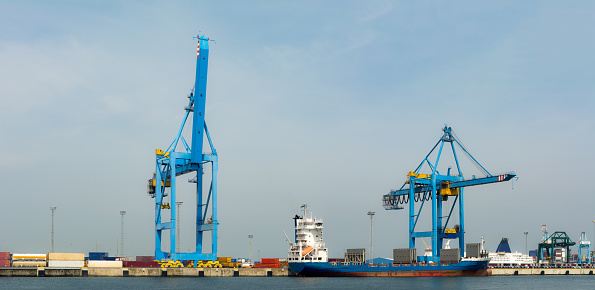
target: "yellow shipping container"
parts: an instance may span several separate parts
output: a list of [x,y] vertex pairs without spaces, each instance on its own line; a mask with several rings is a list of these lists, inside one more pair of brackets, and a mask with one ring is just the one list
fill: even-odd
[[85,256],[84,253],[49,253],[48,255],[48,259],[51,260],[74,261],[84,261]]
[[229,257],[218,257],[217,260],[218,261],[221,263],[231,263],[231,259],[233,258]]
[[46,266],[46,262],[44,261],[13,261],[12,264],[13,267],[44,267]]
[[46,259],[46,254],[40,254],[22,253],[13,253],[12,256],[12,260],[28,260],[26,261],[38,260],[45,261]]

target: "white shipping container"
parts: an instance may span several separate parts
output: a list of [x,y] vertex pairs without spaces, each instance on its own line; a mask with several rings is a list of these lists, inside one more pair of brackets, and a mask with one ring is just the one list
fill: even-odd
[[121,261],[112,261],[94,260],[91,260],[87,261],[87,266],[90,267],[121,267],[123,266],[123,262]]
[[48,263],[48,267],[67,268],[80,268],[84,267],[84,261],[61,260],[49,260]]

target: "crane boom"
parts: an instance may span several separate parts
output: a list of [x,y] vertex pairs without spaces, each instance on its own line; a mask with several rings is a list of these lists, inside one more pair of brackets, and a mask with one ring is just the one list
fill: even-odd
[[[485,177],[481,178],[475,178],[466,180],[446,182],[441,183],[436,185],[438,190],[445,189],[453,189],[471,186],[481,185],[508,181],[517,176],[515,173],[507,173],[501,175]],[[409,189],[395,190],[384,196],[387,203],[391,196],[402,195],[409,195]],[[414,191],[416,193],[426,192],[430,190],[430,179],[428,179],[428,185],[415,186]],[[453,177],[450,176],[438,176],[442,180],[447,180]],[[384,204],[385,207],[391,205]],[[424,181],[419,181],[420,184]]]

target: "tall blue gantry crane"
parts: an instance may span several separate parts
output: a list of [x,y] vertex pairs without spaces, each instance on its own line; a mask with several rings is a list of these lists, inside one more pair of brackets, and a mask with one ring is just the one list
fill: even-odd
[[[185,108],[185,115],[176,137],[166,150],[156,149],[156,173],[153,178],[148,181],[148,192],[155,200],[155,259],[160,260],[168,259],[175,260],[194,260],[196,264],[198,260],[217,260],[217,181],[218,157],[205,122],[206,89],[209,52],[209,39],[199,34],[198,38],[196,73],[194,89],[188,97],[190,103]],[[177,209],[176,198],[176,177],[188,174],[195,175],[188,181],[196,184],[196,244],[195,251],[190,253],[176,253],[176,230],[177,226],[176,213]],[[203,175],[209,164],[211,168],[211,175],[209,192],[203,192]],[[190,114],[192,114],[192,123],[187,127],[191,128],[192,136],[191,143],[188,144],[182,133]],[[163,230],[169,230],[170,238],[170,252],[163,252],[162,247],[162,234]],[[211,232],[211,253],[203,253],[203,234],[209,231]],[[170,210],[170,221],[162,221],[162,210]],[[203,153],[203,144],[205,136],[209,144],[211,153]],[[170,196],[169,204],[164,201],[164,197]],[[176,151],[179,144],[183,151]],[[207,216],[210,210],[211,216]]]
[[[461,258],[464,253],[465,238],[464,207],[463,191],[464,187],[509,181],[517,175],[511,172],[500,175],[492,175],[473,157],[463,145],[450,127],[446,126],[443,129],[443,135],[414,171],[409,172],[407,180],[398,190],[394,190],[383,196],[383,206],[388,210],[399,210],[405,208],[405,204],[409,203],[409,248],[415,248],[416,238],[431,237],[432,256],[428,260],[436,263],[440,262],[440,252],[444,239],[458,239]],[[456,148],[459,148],[462,153],[483,173],[484,177],[465,179],[459,161]],[[417,223],[426,200],[432,203],[432,224],[431,231],[416,231]],[[449,165],[446,174],[440,174],[438,167],[445,146],[451,148],[455,165],[456,171],[453,175]],[[452,228],[447,227],[458,200],[459,225]],[[450,197],[454,198],[451,208],[446,208],[448,215],[443,216],[444,206],[443,202]],[[434,162],[429,158],[438,147],[438,151]],[[421,173],[422,168],[427,168],[423,165],[427,165],[428,170],[425,174]],[[416,213],[416,202],[418,205]]]
[[[579,263],[583,263],[583,257],[585,257],[585,262],[589,264],[591,263],[591,245],[590,241],[587,240],[586,233],[582,232],[579,240],[578,247],[578,261]],[[585,256],[585,252],[586,250],[586,254]]]

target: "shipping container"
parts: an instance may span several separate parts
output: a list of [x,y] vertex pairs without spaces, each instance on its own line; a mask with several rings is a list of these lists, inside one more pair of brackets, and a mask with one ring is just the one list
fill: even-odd
[[87,266],[90,267],[122,267],[123,265],[123,261],[108,261],[90,260],[87,262]]
[[109,255],[108,252],[89,252],[89,257],[105,257]]
[[85,255],[84,257],[84,253],[49,253],[48,256],[48,260],[52,260],[71,261],[84,261]]
[[63,268],[80,268],[84,267],[84,261],[82,260],[78,261],[74,260],[49,260],[48,263],[48,267]]
[[262,258],[260,263],[267,264],[279,263],[279,259],[277,258]]
[[263,263],[254,263],[254,268],[279,268],[280,266],[279,264]]
[[2,259],[4,260],[0,260],[0,267],[9,267],[11,266],[11,262],[12,261],[8,260]]
[[153,256],[136,256],[136,261],[141,262],[151,262],[155,261],[155,257]]
[[158,267],[160,266],[158,262],[154,261],[146,261],[148,262],[142,261],[124,261],[123,264],[124,267],[132,267],[147,268]]
[[218,261],[221,263],[231,263],[231,257],[218,257],[217,260]]
[[107,261],[116,261],[117,257],[110,257],[104,256],[102,260]]
[[46,266],[46,262],[44,261],[25,261],[19,260],[17,261],[13,261],[12,264],[13,267],[44,267]]
[[10,260],[11,258],[10,252],[0,252],[0,260]]
[[12,256],[12,260],[27,260],[31,261],[31,260],[35,261],[37,260],[41,261],[45,261],[47,257],[46,254],[40,254],[20,253],[13,253]]

